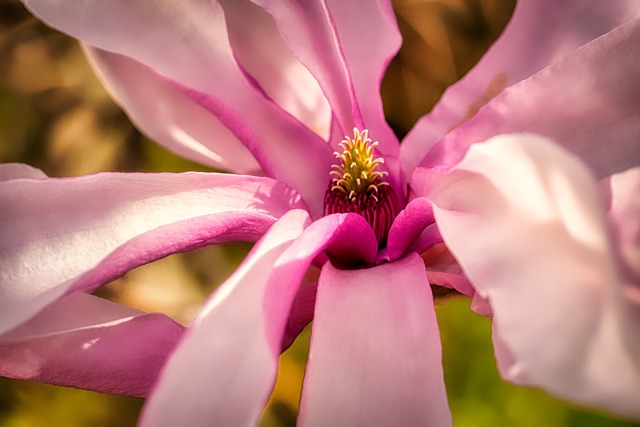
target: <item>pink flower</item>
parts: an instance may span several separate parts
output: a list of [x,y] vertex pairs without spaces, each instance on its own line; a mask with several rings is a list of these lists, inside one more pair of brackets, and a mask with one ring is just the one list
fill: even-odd
[[[313,318],[313,335],[301,403],[299,425],[450,425],[430,282],[455,288],[474,298],[475,308],[493,316],[496,357],[502,374],[512,381],[540,386],[573,401],[640,419],[640,338],[634,326],[640,318],[640,210],[639,199],[640,73],[638,2],[520,1],[507,29],[474,70],[448,90],[435,110],[420,121],[401,146],[385,122],[379,95],[380,78],[400,41],[390,5],[384,1],[288,1],[155,2],[23,0],[43,21],[83,41],[88,55],[107,87],[143,132],[178,153],[208,165],[246,174],[105,174],[54,180],[23,164],[1,167],[0,316],[0,374],[115,393],[150,395],[141,423],[152,425],[255,425],[274,383],[280,351]],[[209,298],[187,331],[163,315],[140,313],[86,294],[133,268],[176,252],[236,240],[259,241],[238,270]],[[443,240],[460,265],[440,257],[420,254],[441,249]],[[380,142],[376,148],[357,129],[351,141],[339,142],[355,127]],[[322,268],[317,282],[304,276],[311,264]],[[477,106],[496,96],[474,116]]]

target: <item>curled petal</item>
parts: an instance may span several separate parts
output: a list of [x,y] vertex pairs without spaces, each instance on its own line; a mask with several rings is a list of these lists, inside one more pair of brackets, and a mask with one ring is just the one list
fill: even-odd
[[89,295],[76,293],[68,295],[51,304],[27,322],[0,337],[0,376],[31,380],[62,386],[81,388],[100,392],[143,397],[147,395],[156,380],[162,366],[182,335],[183,327],[164,315],[143,313],[118,304]]
[[[195,319],[192,327],[179,347],[171,357],[152,396],[145,407],[142,422],[143,426],[186,424],[192,426],[209,426],[212,419],[221,425],[255,425],[275,383],[278,360],[281,351],[290,312],[304,274],[313,260],[325,249],[337,253],[348,252],[351,257],[371,262],[377,249],[377,241],[372,230],[363,218],[355,214],[330,215],[304,228],[310,220],[307,212],[295,210],[282,217],[257,244],[238,270],[212,295]],[[192,375],[195,369],[197,376]]]
[[105,173],[83,177],[58,179],[19,179],[0,182],[0,247],[0,331],[5,331],[23,322],[56,298],[71,290],[90,291],[138,266],[177,252],[193,249],[221,241],[243,240],[256,241],[274,221],[291,207],[300,206],[293,191],[271,179],[218,174],[191,173],[179,174],[135,174]]
[[[559,60],[579,47],[625,23],[640,16],[640,3],[634,0],[618,0],[606,3],[583,0],[518,0],[510,23],[476,66],[459,81],[448,89],[432,112],[422,118],[403,142],[401,157],[404,170],[407,176],[443,136],[474,115],[480,108],[504,89],[525,79]],[[545,104],[528,104],[528,98],[534,91],[520,94],[516,108],[524,107],[528,112],[521,112],[522,117],[538,117],[531,114],[535,111],[551,118],[560,112],[561,122],[566,118],[580,117],[580,112],[572,109],[582,109],[583,97],[591,94],[566,91],[571,87],[582,87],[586,82],[582,75],[582,67],[596,72],[598,79],[604,77],[611,85],[616,81],[607,79],[606,74],[618,70],[624,72],[624,65],[619,65],[624,56],[614,48],[615,59],[607,59],[600,63],[587,61],[567,70],[567,82],[562,85],[537,89],[537,96],[563,108],[559,109],[550,108]],[[512,128],[510,131],[539,131],[535,129]],[[508,131],[503,129],[479,140]],[[435,158],[423,165],[434,166]],[[628,76],[636,76],[638,71],[630,71]],[[575,86],[572,78],[582,80]],[[508,117],[502,119],[511,122],[514,118]],[[635,47],[637,41],[629,43]],[[452,151],[458,147],[448,147]],[[602,50],[610,49],[603,45]],[[461,150],[460,159],[465,151]]]
[[387,247],[389,256],[391,261],[398,259],[413,242],[420,237],[421,234],[427,227],[435,222],[431,202],[425,198],[416,198],[409,203],[404,210],[400,212],[394,221],[390,229],[389,234]]
[[444,385],[439,335],[432,298],[422,259],[414,254],[398,261],[363,270],[339,270],[328,263],[323,267],[320,277],[309,359],[304,382],[298,426],[423,426],[427,425],[444,426],[452,424]]
[[548,140],[538,136],[516,134],[496,137],[482,144],[473,144],[464,160],[450,172],[422,171],[414,175],[414,181],[430,181],[424,188],[433,201],[436,220],[446,243],[480,295],[488,299],[494,314],[494,334],[499,368],[504,377],[517,383],[538,386],[574,402],[609,410],[626,417],[640,418],[640,339],[636,327],[640,312],[640,306],[627,300],[604,215],[604,208],[592,175],[576,158]]
[[435,245],[443,242],[442,236],[441,236],[436,224],[428,225],[420,234],[417,239],[410,244],[404,253],[413,252],[422,253],[426,251]]

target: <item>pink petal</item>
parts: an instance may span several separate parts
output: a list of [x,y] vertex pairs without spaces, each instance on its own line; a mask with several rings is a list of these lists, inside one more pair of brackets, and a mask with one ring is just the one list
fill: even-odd
[[640,19],[621,27],[583,47],[547,69],[506,90],[483,108],[476,116],[448,135],[424,160],[429,164],[453,164],[461,159],[469,145],[502,133],[531,131],[553,139],[576,154],[592,168],[599,178],[637,165],[640,160],[640,144],[636,143],[640,131],[640,85],[637,77],[640,72],[640,60],[636,54],[640,38]]
[[[327,6],[335,25],[342,51],[352,77],[352,83],[365,126],[370,132],[371,137],[380,142],[379,149],[386,157],[397,156],[399,146],[396,136],[388,125],[385,118],[380,93],[381,82],[388,65],[397,52],[402,42],[391,3],[386,0],[361,0],[357,1],[327,0]],[[376,30],[369,31],[364,28]]]
[[374,233],[363,218],[354,214],[327,216],[303,230],[310,217],[303,211],[295,210],[284,215],[255,247],[240,267],[210,298],[195,319],[191,329],[169,361],[158,385],[144,411],[142,425],[170,425],[209,426],[213,421],[220,425],[255,425],[273,387],[288,316],[299,285],[310,264],[317,255],[326,248],[337,251],[350,249],[352,257],[359,253],[364,262],[373,259],[377,245]]
[[222,0],[231,44],[235,56],[242,66],[268,95],[272,99],[280,106],[326,140],[328,136],[331,119],[331,109],[318,83],[312,75],[292,53],[283,40],[271,16],[259,7],[247,0]]
[[85,53],[111,95],[127,113],[136,126],[156,142],[184,157],[208,166],[240,173],[258,172],[260,167],[247,148],[211,113],[184,95],[166,80],[144,65],[124,56],[85,46]]
[[623,298],[623,288],[610,242],[602,205],[593,176],[575,157],[542,137],[523,134],[496,137],[482,144],[473,145],[464,160],[449,174],[435,172],[415,174],[415,180],[432,180],[425,187],[434,204],[436,220],[446,243],[481,296],[488,298],[494,313],[494,334],[499,368],[504,377],[519,384],[535,385],[574,402],[612,411],[618,415],[640,418],[640,340],[637,331],[640,307]]
[[476,293],[471,284],[466,277],[458,262],[445,245],[440,243],[433,246],[428,250],[422,254],[427,272],[429,283],[448,288],[454,289],[461,293],[473,298]]
[[[626,333],[630,336],[637,336],[637,327],[640,323],[640,168],[637,167],[610,177],[600,183],[601,193],[605,194],[608,205],[608,212],[607,217],[613,237],[613,241],[623,288],[621,290],[622,302],[628,309],[626,313],[630,319],[622,325],[627,328]],[[632,340],[626,342],[633,354],[640,354],[640,339]]]
[[[353,127],[368,128],[374,138],[380,141],[380,149],[383,154],[394,155],[397,151],[397,141],[384,119],[379,91],[381,78],[388,63],[399,47],[400,39],[390,5],[382,1],[321,1],[301,3],[293,1],[252,0],[271,14],[274,18],[282,36],[291,50],[314,75],[322,88],[334,112],[341,135],[349,134]],[[376,28],[372,32],[365,29]]]
[[[270,102],[266,105],[272,110],[260,109],[260,104],[246,104],[235,110],[231,106],[221,103],[219,99],[184,87],[179,87],[187,96],[218,117],[242,140],[256,158],[266,174],[290,186],[302,196],[314,217],[321,217],[323,210],[323,202],[329,179],[329,171],[334,160],[330,147],[321,138],[288,115],[275,117],[273,113],[275,104]],[[234,102],[244,103],[249,98],[242,98],[240,94],[232,96]],[[237,114],[236,111],[245,111],[247,114]]]
[[143,2],[134,4],[124,0],[115,0],[107,2],[69,0],[50,1],[42,0],[22,0],[26,7],[47,24],[80,40],[91,46],[130,57],[154,69],[162,75],[203,93],[216,93],[221,82],[233,85],[229,89],[241,91],[237,95],[241,94],[249,88],[235,63],[227,34],[224,13],[218,2],[203,2],[177,3],[167,0],[159,0],[152,3]]
[[13,378],[33,380],[56,385],[81,388],[101,392],[137,396],[145,396],[154,384],[160,369],[182,335],[183,327],[162,314],[147,314],[86,294],[71,294],[51,304],[26,323],[0,337],[0,375]]
[[237,64],[228,37],[224,13],[218,2],[179,2],[164,0],[131,3],[125,0],[113,0],[106,2],[67,0],[52,2],[48,0],[24,0],[25,5],[46,23],[94,47],[129,57],[145,65],[166,78],[185,95],[215,115],[252,153],[266,174],[288,184],[302,195],[315,215],[319,216],[322,211],[322,200],[327,187],[328,173],[333,160],[331,150],[322,139],[276,105],[254,83]]
[[313,319],[316,299],[317,287],[317,282],[310,282],[306,283],[303,281],[292,303],[292,307],[286,324],[282,346],[283,351],[290,347],[298,336],[303,330]]
[[430,200],[424,198],[416,198],[409,203],[404,210],[400,212],[394,221],[389,231],[387,248],[390,260],[392,261],[399,258],[414,241],[419,238],[421,234],[427,227],[435,222]]
[[443,243],[443,240],[437,227],[437,224],[428,225],[420,234],[417,239],[410,244],[405,251],[405,253],[413,252],[422,253],[426,251],[433,246],[440,243]]
[[[635,292],[640,293],[640,166],[614,175],[602,181],[600,185],[607,197],[609,207],[607,220],[613,229],[613,238],[616,245],[623,274],[628,282],[635,285],[637,289]],[[638,300],[640,305],[640,296]]]
[[294,239],[300,235],[309,221],[308,215],[302,211],[292,211],[281,218],[255,247],[239,268],[210,298],[200,311],[182,343],[170,359],[153,394],[146,404],[141,423],[142,426],[183,424],[192,426],[209,425],[214,419],[218,425],[250,425],[255,423],[268,396],[276,373],[278,352],[273,352],[273,346],[280,342],[269,342],[264,331],[264,322],[280,313],[270,313],[263,310],[263,297],[270,278],[273,265]]
[[448,407],[441,360],[441,348],[432,297],[422,259],[415,254],[398,261],[363,270],[338,270],[328,263],[323,267],[318,288],[316,310],[312,333],[310,354],[305,377],[298,426],[444,426],[451,425],[451,417]]
[[0,164],[0,181],[6,181],[6,180],[23,178],[30,179],[40,179],[48,177],[44,172],[39,169],[33,167],[25,164],[17,163],[6,163],[4,164]]
[[[370,265],[374,262],[378,248],[378,243],[374,232],[364,218],[357,214],[334,214],[322,218],[310,225],[300,237],[296,239],[278,260],[274,277],[271,281],[269,292],[265,293],[265,306],[271,307],[274,312],[283,313],[289,313],[287,327],[291,327],[291,314],[298,314],[294,311],[301,308],[294,306],[290,308],[291,304],[289,298],[283,298],[284,294],[293,297],[290,284],[291,280],[297,285],[308,270],[311,262],[318,256],[317,263],[326,260],[325,254],[335,263],[345,268]],[[267,332],[273,341],[280,339],[285,343],[292,338],[290,329],[283,334],[282,325],[285,320],[278,320],[267,325]],[[295,303],[300,303],[300,296],[306,299],[315,298],[313,288],[306,291],[299,287]]]
[[[403,168],[407,176],[444,135],[469,118],[483,105],[505,88],[517,83],[559,60],[572,51],[624,23],[640,15],[640,3],[634,0],[617,0],[610,2],[595,2],[583,0],[518,0],[512,17],[504,32],[475,67],[459,81],[448,89],[432,112],[418,122],[409,136],[403,141],[401,157]],[[582,77],[582,67],[595,72],[598,80],[602,78],[609,82],[602,85],[615,84],[615,79],[610,79],[609,73],[624,72],[624,66],[620,64],[621,56],[613,61],[596,64],[580,64],[566,72],[566,79],[575,79],[579,81],[567,80],[568,86],[555,85],[521,94],[526,100],[515,105],[517,111],[522,111],[522,117],[529,117],[540,126],[538,115],[553,118],[558,112],[563,119],[571,113],[570,119],[577,117],[590,106],[591,102],[583,109],[583,97],[589,97],[589,92],[576,95],[577,91],[565,89],[589,85]],[[594,103],[605,95],[599,90],[600,94],[591,94]],[[638,71],[629,71],[628,76],[636,76]],[[509,123],[514,119],[510,117],[505,119]],[[527,98],[534,95],[533,103]],[[634,47],[638,41],[628,43]],[[504,129],[493,134],[505,133]],[[434,165],[434,158],[427,165]],[[550,108],[548,104],[562,108]],[[630,61],[635,54],[625,60]],[[544,98],[544,104],[538,102]],[[630,83],[635,81],[628,77]]]
[[50,302],[69,290],[89,290],[120,276],[130,269],[174,253],[200,247],[220,241],[241,240],[257,240],[276,219],[289,209],[300,206],[293,191],[271,179],[218,174],[187,173],[183,174],[108,174],[62,179],[12,180],[0,183],[0,248],[0,331],[4,331],[26,320]]
[[283,1],[261,0],[251,0],[273,16],[279,31],[289,48],[312,73],[320,85],[328,100],[342,134],[347,134],[352,127],[364,127],[348,67],[342,51],[333,19],[324,0],[301,4],[293,0]]

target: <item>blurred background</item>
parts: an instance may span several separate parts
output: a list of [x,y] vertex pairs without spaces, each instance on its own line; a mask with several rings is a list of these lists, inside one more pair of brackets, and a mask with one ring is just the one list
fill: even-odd
[[[50,176],[73,176],[105,171],[204,171],[208,169],[177,157],[142,136],[108,97],[91,71],[75,41],[47,28],[28,14],[18,0],[0,0],[0,162],[24,162],[42,169]],[[399,135],[404,135],[419,117],[430,110],[443,91],[471,68],[506,24],[514,7],[514,0],[394,0],[394,7],[404,39],[403,48],[391,65],[383,83],[385,112],[390,123]],[[438,317],[443,343],[445,375],[455,427],[512,426],[639,426],[568,405],[538,390],[519,388],[501,381],[495,367],[490,338],[490,321],[471,312],[467,299],[455,295],[438,298]],[[137,269],[99,291],[101,296],[125,303],[144,311],[161,311],[186,324],[202,302],[235,268],[251,247],[246,244],[229,244],[171,257]],[[144,400],[127,398],[0,378],[0,427],[55,426],[134,426]],[[263,417],[262,427],[294,426],[310,335],[308,328],[281,359],[281,368],[276,388]]]

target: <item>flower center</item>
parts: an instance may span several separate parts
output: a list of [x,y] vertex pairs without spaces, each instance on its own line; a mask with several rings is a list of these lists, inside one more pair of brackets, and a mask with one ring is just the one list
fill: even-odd
[[398,207],[397,199],[393,189],[386,180],[388,173],[380,168],[384,163],[384,159],[375,155],[374,151],[379,142],[373,142],[368,136],[368,130],[360,131],[354,127],[352,139],[346,135],[339,145],[343,149],[342,153],[333,152],[339,162],[332,166],[331,179],[324,201],[325,209],[325,215],[336,213],[357,213],[366,219],[373,229],[380,245],[385,244],[391,224],[397,213]]

